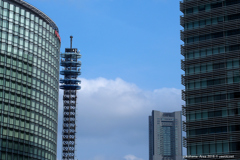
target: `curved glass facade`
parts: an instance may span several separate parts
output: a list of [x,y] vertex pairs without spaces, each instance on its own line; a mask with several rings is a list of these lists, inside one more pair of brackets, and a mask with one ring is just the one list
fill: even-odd
[[9,160],[56,160],[57,144],[57,124],[59,80],[59,64],[60,40],[55,23],[50,20],[45,14],[25,2],[17,0],[0,0],[0,88],[0,159]]

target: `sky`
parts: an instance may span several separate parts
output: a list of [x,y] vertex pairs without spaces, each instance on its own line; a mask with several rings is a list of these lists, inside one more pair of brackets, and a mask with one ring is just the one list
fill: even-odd
[[[184,43],[180,39],[180,20],[179,1],[173,0],[25,0],[39,9],[49,16],[57,25],[59,29],[62,41],[61,52],[64,52],[64,48],[70,47],[70,35],[73,35],[73,47],[81,50],[82,58],[81,77],[80,75],[82,89],[78,91],[77,120],[76,158],[79,160],[148,160],[148,118],[152,110],[156,110],[168,112],[179,111],[183,102],[181,99],[181,89],[185,88],[181,84],[181,75],[183,72],[180,68],[180,60],[183,58],[180,53],[180,45]],[[63,93],[60,89],[59,96],[58,154],[58,160],[61,159],[62,104],[62,97]]]

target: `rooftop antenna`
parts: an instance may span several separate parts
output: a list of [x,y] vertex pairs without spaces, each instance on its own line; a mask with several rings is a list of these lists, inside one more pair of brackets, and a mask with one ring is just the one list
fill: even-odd
[[72,42],[73,36],[70,36],[70,47],[72,50]]

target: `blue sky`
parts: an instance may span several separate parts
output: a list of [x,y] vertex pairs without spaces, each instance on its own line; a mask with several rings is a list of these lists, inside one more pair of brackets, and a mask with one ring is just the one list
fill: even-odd
[[[183,87],[180,82],[182,72],[180,68],[180,61],[183,57],[180,54],[180,29],[182,29],[179,21],[181,13],[179,10],[179,1],[171,0],[25,0],[47,14],[53,20],[54,20],[59,28],[62,41],[61,51],[70,46],[69,36],[73,34],[73,46],[81,50],[82,58],[82,74],[80,78],[82,81],[82,89],[78,93],[78,107],[77,158],[81,160],[148,160],[148,146],[147,119],[153,109],[163,111],[170,111],[181,110],[181,101],[180,91]],[[59,133],[61,133],[61,121],[62,109],[61,105],[62,91],[60,92],[59,121]],[[59,141],[58,157],[60,160],[61,150],[61,144]]]

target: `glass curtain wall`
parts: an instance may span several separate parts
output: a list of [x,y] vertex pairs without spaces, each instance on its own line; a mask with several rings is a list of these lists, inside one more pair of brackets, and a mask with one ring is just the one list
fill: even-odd
[[206,1],[198,0],[186,0],[180,3],[180,9],[184,15],[180,17],[180,22],[184,30],[181,31],[181,40],[185,43],[181,47],[181,53],[184,57],[181,64],[181,68],[186,72],[182,77],[182,84],[186,87],[182,92],[182,99],[186,101],[186,105],[183,106],[183,113],[186,117],[183,127],[187,134],[183,144],[187,149],[187,155],[234,155],[235,160],[240,158],[240,124],[240,72],[240,43],[239,38],[240,32],[239,28],[240,22],[240,0],[222,0],[218,1],[210,0]]
[[58,92],[59,82],[58,84],[59,74],[59,61],[60,43],[59,38],[55,35],[55,31],[48,21],[47,21],[36,12],[36,8],[27,7],[26,2],[14,0],[0,0],[0,88],[0,159],[7,160],[56,160],[57,142]]

